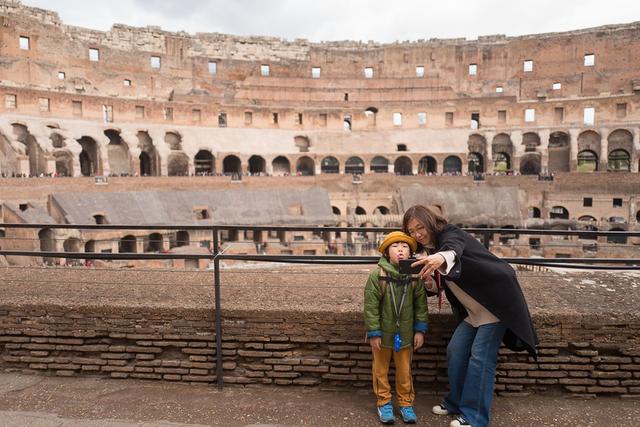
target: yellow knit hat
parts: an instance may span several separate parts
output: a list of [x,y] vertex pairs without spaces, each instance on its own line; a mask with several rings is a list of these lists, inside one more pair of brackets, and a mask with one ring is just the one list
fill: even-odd
[[417,241],[410,236],[403,232],[399,231],[393,231],[388,234],[384,239],[380,245],[378,249],[380,253],[384,254],[385,250],[392,244],[398,242],[404,242],[408,244],[411,248],[411,252],[415,252],[417,248]]

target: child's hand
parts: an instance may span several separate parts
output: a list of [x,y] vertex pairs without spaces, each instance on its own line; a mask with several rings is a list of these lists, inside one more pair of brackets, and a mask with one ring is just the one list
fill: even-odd
[[424,342],[424,333],[420,332],[415,332],[414,337],[413,344],[414,346],[414,350],[417,350],[423,346]]
[[375,350],[380,350],[381,348],[381,337],[371,337],[369,341],[371,348]]

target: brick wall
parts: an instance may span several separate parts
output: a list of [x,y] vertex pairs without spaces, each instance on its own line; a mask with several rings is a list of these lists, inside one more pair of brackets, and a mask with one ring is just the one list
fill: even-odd
[[[213,313],[202,310],[121,309],[88,307],[32,306],[16,307],[0,306],[0,370],[63,376],[90,376],[192,382],[212,382],[216,380],[216,357]],[[266,384],[285,385],[370,387],[370,348],[363,341],[364,333],[360,313],[252,312],[224,312],[223,363],[224,379],[227,384]],[[540,356],[536,362],[525,354],[501,349],[496,390],[503,394],[556,391],[582,395],[609,394],[640,397],[640,325],[637,320],[544,315],[535,318],[541,340]],[[431,327],[426,346],[415,355],[414,372],[417,387],[442,391],[446,389],[446,343],[454,321],[449,314],[436,314],[431,316]]]

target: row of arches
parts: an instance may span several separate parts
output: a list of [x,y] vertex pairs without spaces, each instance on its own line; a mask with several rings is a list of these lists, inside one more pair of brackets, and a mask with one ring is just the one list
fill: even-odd
[[[137,242],[142,242],[142,252],[162,252],[165,248],[165,237],[160,233],[152,233],[146,236],[141,236],[127,235],[119,239],[117,243],[118,253],[138,253],[140,248]],[[94,253],[98,252],[98,247],[100,243],[93,239],[84,241],[77,237],[69,237],[62,242],[62,250],[65,252],[77,252]],[[54,230],[46,228],[39,231],[38,236],[40,243],[40,250],[50,252],[57,251],[57,241]],[[184,230],[180,230],[175,233],[171,233],[168,237],[169,248],[188,246],[190,243],[190,236],[188,231]]]
[[[337,173],[384,173],[392,170],[399,175],[439,173],[483,173],[488,171],[490,165],[495,172],[511,171],[517,168],[521,174],[539,174],[542,168],[541,140],[536,132],[523,133],[522,142],[526,149],[514,165],[514,145],[509,134],[501,132],[492,138],[490,159],[486,137],[477,133],[470,134],[467,144],[466,172],[462,170],[464,163],[460,157],[453,155],[442,160],[442,167],[438,171],[438,162],[434,156],[423,156],[415,169],[411,157],[401,156],[390,161],[385,156],[376,156],[367,164],[358,156],[348,157],[342,170],[340,162],[335,156],[327,156],[321,159],[320,168],[316,170],[314,160],[307,156],[299,157],[293,166],[287,157],[279,156],[271,160],[271,171],[275,174],[286,174],[293,173],[305,175]],[[161,174],[161,160],[157,149],[148,132],[142,130],[137,133],[139,154],[138,162],[134,164],[128,143],[124,141],[119,130],[109,129],[103,131],[109,142],[103,152],[98,143],[93,137],[84,136],[76,140],[82,150],[75,159],[65,138],[54,128],[50,137],[54,150],[55,166],[57,175],[70,176],[77,174],[74,168],[79,167],[79,175],[90,176],[108,173],[114,175],[131,175],[135,173],[152,176]],[[603,152],[601,135],[593,130],[582,131],[577,137],[576,170],[584,173],[605,169],[615,171],[631,171],[635,153],[632,133],[625,129],[616,129],[607,135],[607,150]],[[166,160],[167,174],[171,176],[188,174],[239,173],[243,171],[253,174],[267,173],[267,160],[260,156],[252,156],[243,170],[241,159],[234,155],[225,156],[220,171],[216,171],[215,157],[210,150],[202,149],[191,160],[182,150],[182,136],[176,132],[166,132],[164,139],[170,150]],[[570,134],[559,131],[550,133],[548,147],[548,173],[571,171],[571,153]],[[35,175],[46,172],[46,154],[24,124],[14,123],[13,128],[17,140],[25,146],[25,153],[28,157],[30,174]],[[0,162],[8,163],[10,147],[7,141],[0,140]],[[295,144],[303,151],[308,151],[309,140],[305,137],[295,137]],[[103,166],[101,155],[105,151],[108,158]],[[5,164],[3,170],[12,169]]]

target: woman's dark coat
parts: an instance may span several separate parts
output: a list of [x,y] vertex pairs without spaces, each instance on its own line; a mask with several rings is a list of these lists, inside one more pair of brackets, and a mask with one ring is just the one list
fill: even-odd
[[[452,224],[447,224],[441,232],[436,235],[436,251],[454,251],[456,255],[456,262],[446,279],[455,283],[464,291],[498,318],[507,328],[503,341],[507,348],[517,351],[527,350],[531,355],[536,356],[535,347],[538,341],[526,302],[514,270],[508,263],[500,259],[487,250],[483,245],[470,235]],[[456,315],[461,320],[467,315],[464,308],[450,290],[446,288],[446,294]]]

